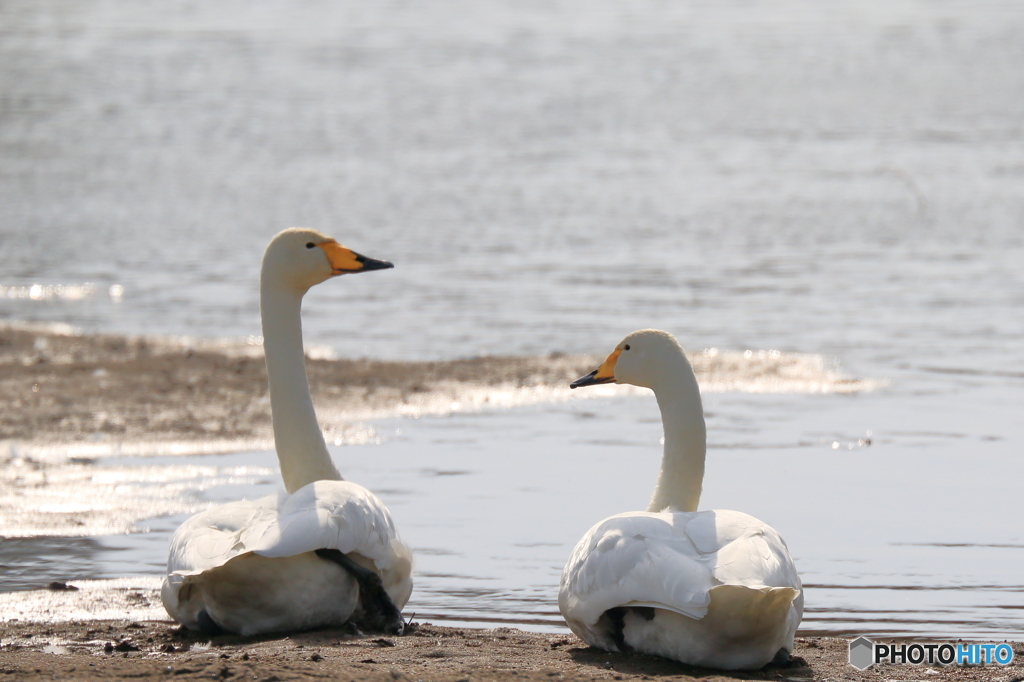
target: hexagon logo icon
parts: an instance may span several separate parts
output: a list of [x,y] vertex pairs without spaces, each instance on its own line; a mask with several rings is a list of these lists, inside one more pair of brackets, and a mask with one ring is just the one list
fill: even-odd
[[865,637],[861,636],[849,643],[849,664],[860,670],[864,670],[873,665],[873,642]]

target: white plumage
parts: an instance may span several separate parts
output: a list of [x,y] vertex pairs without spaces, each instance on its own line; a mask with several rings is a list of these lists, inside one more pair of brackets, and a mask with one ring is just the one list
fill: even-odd
[[691,367],[674,338],[663,332],[645,330],[629,335],[598,370],[572,384],[576,386],[615,381],[653,388],[661,407],[665,432],[665,452],[661,474],[648,511],[623,513],[608,518],[591,528],[576,546],[562,573],[558,605],[570,628],[588,644],[613,651],[632,649],[671,658],[690,664],[725,669],[752,669],[761,667],[781,652],[790,653],[803,608],[802,585],[784,541],[773,528],[746,514],[729,510],[694,511],[699,500],[705,453],[705,431],[699,392]]
[[173,535],[161,597],[170,616],[190,629],[210,629],[210,622],[222,630],[247,635],[343,624],[361,615],[360,586],[350,571],[317,555],[316,550],[336,550],[355,563],[377,574],[393,604],[401,610],[412,592],[412,552],[399,538],[387,508],[373,493],[356,484],[343,480],[330,459],[316,417],[305,373],[299,313],[302,295],[311,286],[338,274],[391,267],[390,263],[369,259],[346,249],[317,231],[293,228],[277,235],[268,246],[261,274],[261,305],[276,447],[287,492],[251,501],[239,501],[215,507],[189,518]]
[[293,493],[221,505],[189,518],[173,535],[168,562],[168,575],[161,593],[166,608],[173,618],[191,629],[199,629],[198,612],[204,610],[223,629],[245,635],[276,631],[295,630],[346,622],[358,606],[358,587],[345,570],[312,554],[318,549],[336,549],[355,558],[357,562],[378,572],[391,599],[400,610],[411,596],[411,552],[399,539],[389,513],[379,499],[363,487],[346,481],[317,481]]

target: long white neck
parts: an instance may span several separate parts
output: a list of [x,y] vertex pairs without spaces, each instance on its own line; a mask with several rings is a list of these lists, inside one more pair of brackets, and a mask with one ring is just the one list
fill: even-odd
[[300,314],[303,291],[283,287],[263,276],[261,280],[260,300],[265,356],[269,381],[274,437],[282,475],[286,490],[291,493],[312,482],[320,480],[343,480],[329,455],[314,409],[305,368]]
[[695,376],[685,356],[680,353],[682,362],[672,362],[668,364],[654,389],[661,412],[664,431],[664,451],[661,469],[653,495],[647,511],[659,512],[668,507],[681,511],[696,511],[702,490],[706,451],[706,429],[699,389]]

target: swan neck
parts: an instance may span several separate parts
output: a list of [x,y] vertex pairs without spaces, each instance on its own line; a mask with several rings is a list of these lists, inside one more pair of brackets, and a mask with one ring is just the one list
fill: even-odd
[[268,375],[275,445],[286,490],[291,493],[312,482],[320,480],[341,480],[341,476],[332,462],[317,419],[306,374],[300,315],[302,297],[306,291],[277,286],[261,277],[261,311],[265,357]]
[[659,512],[670,507],[676,510],[689,512],[696,511],[702,490],[706,452],[706,428],[698,385],[690,365],[684,358],[685,365],[676,372],[666,373],[663,384],[654,388],[661,412],[664,431],[664,448],[661,469],[648,511]]

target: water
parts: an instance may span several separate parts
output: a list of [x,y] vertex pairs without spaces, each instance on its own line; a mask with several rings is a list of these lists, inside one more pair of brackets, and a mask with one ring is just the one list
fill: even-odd
[[[707,393],[710,443],[703,507],[741,509],[774,525],[787,539],[807,588],[804,632],[853,635],[857,633],[1000,638],[1019,632],[1022,593],[1019,568],[1024,541],[1018,518],[1011,514],[1022,470],[1014,454],[1021,428],[1005,437],[981,391],[967,391],[962,433],[935,430],[935,418],[950,422],[939,397],[921,397],[911,410],[900,409],[901,397],[881,394],[834,395]],[[474,625],[503,624],[548,631],[563,628],[555,603],[560,568],[580,535],[594,522],[615,512],[645,507],[659,463],[660,416],[650,396],[621,396],[448,416],[378,421],[373,443],[331,449],[344,475],[375,490],[390,508],[405,540],[415,548],[417,584],[408,611],[422,620]],[[201,505],[272,493],[277,487],[273,452],[221,456],[116,458],[72,465],[92,475],[83,489],[55,491],[73,499],[111,499],[102,486],[117,481],[117,499],[107,516],[135,513],[141,533],[62,539],[39,537],[4,541],[5,589],[39,588],[54,580],[89,580],[161,574],[170,532]],[[157,519],[144,519],[155,492],[183,504]],[[152,582],[139,583],[150,592],[148,617],[162,617]],[[19,601],[5,603],[8,617],[25,616],[17,609],[40,610]],[[963,485],[964,476],[981,478],[985,485]]]
[[[778,349],[835,359],[848,374],[888,380],[888,387],[852,395],[707,393],[710,449],[703,507],[741,508],[781,530],[808,585],[806,631],[1020,638],[1024,528],[1017,510],[1024,369],[1024,19],[1016,3],[902,2],[830,3],[552,3],[534,7],[490,2],[243,4],[9,2],[0,17],[0,319],[67,323],[87,331],[238,338],[259,333],[256,280],[261,250],[272,233],[292,223],[319,227],[368,255],[394,260],[396,269],[324,284],[306,297],[306,338],[345,357],[436,359],[498,354],[605,353],[628,331],[650,325],[671,330],[690,349]],[[558,628],[552,594],[568,548],[598,518],[645,505],[656,467],[658,426],[650,399],[627,396],[440,417],[373,422],[382,442],[334,450],[345,475],[380,491],[417,554],[419,581],[410,607],[437,619]],[[244,454],[160,463],[165,491],[150,516],[128,513],[83,540],[42,539],[30,573],[67,578],[53,543],[66,542],[77,579],[146,575],[158,570],[161,538],[186,509],[274,486],[272,457]],[[5,542],[1,564],[34,554]],[[188,473],[193,464],[257,471]],[[136,469],[150,464],[126,460],[87,465]],[[1,590],[27,587],[8,567]],[[238,473],[241,481],[196,483]]]

